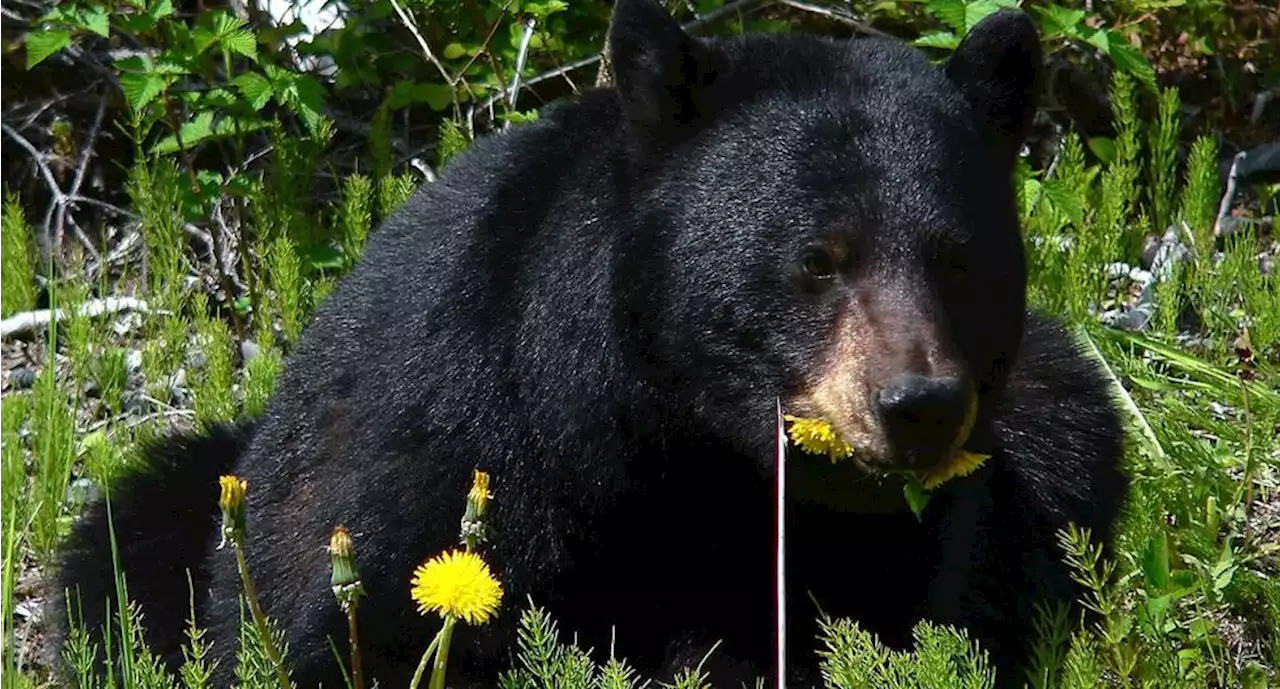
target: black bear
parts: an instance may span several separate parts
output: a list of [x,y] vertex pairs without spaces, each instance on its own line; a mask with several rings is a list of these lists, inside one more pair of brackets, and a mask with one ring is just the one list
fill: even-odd
[[[218,475],[233,472],[248,480],[248,558],[266,612],[286,630],[294,678],[300,686],[341,685],[330,641],[344,649],[347,629],[329,587],[328,534],[339,523],[354,532],[367,597],[360,608],[365,668],[385,686],[403,686],[440,620],[418,615],[408,593],[415,565],[456,543],[463,500],[476,467],[493,476],[487,556],[506,589],[503,614],[485,626],[460,625],[449,667],[453,686],[489,686],[510,663],[518,612],[531,598],[597,652],[611,644],[640,670],[661,674],[722,641],[709,662],[724,661],[712,681],[727,687],[773,674],[775,411],[826,418],[856,452],[843,462],[792,451],[788,525],[789,636],[797,684],[812,681],[817,613],[854,618],[896,644],[920,617],[963,625],[990,651],[1004,681],[1017,679],[1036,602],[1072,602],[1078,593],[1061,561],[1054,532],[1072,521],[1105,541],[1125,495],[1120,424],[1104,379],[1062,328],[1026,311],[1024,257],[1011,175],[1034,109],[1041,53],[1034,24],[1020,12],[1001,11],[980,22],[943,66],[900,42],[875,38],[836,40],[787,35],[693,38],[654,0],[617,0],[609,40],[615,84],[547,108],[539,120],[478,141],[373,234],[362,261],[323,304],[293,352],[265,414],[249,423],[171,439],[150,448],[148,468],[117,485],[111,502],[122,564],[156,649],[177,662],[192,576],[198,622],[208,627],[222,683],[231,677],[240,618],[234,556],[218,550]],[[79,524],[57,585],[75,588],[91,627],[114,592],[103,508]],[[936,466],[962,440],[967,450],[992,456],[977,472],[941,486],[918,521],[885,470]]]

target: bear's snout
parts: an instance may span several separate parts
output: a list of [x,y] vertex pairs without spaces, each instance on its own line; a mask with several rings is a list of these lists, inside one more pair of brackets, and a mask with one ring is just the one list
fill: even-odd
[[875,393],[874,403],[889,446],[896,461],[903,468],[926,470],[945,460],[968,440],[977,411],[977,398],[972,386],[959,376],[905,373],[897,376]]

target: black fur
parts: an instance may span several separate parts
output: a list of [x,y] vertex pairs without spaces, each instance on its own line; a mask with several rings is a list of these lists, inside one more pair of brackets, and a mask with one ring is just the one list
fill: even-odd
[[[439,621],[417,615],[407,593],[414,565],[454,544],[473,468],[493,474],[490,558],[506,589],[505,614],[479,630],[461,625],[449,667],[454,686],[488,685],[509,664],[517,613],[529,596],[599,652],[616,624],[618,652],[649,672],[724,640],[718,686],[769,674],[773,556],[772,479],[775,399],[796,394],[834,338],[838,314],[857,305],[865,287],[944,335],[978,385],[982,406],[973,441],[995,455],[984,469],[939,491],[920,525],[909,514],[867,515],[854,498],[837,492],[834,508],[797,493],[789,536],[795,661],[813,671],[812,594],[830,615],[857,615],[873,629],[899,641],[919,614],[972,626],[1011,678],[1035,600],[1072,598],[1074,590],[1054,550],[1054,529],[1073,519],[1106,536],[1123,494],[1118,423],[1100,376],[1053,324],[1025,316],[1025,271],[1010,179],[1014,153],[1032,108],[1040,52],[1027,18],[1003,11],[978,26],[946,71],[900,43],[875,39],[840,42],[795,36],[689,38],[650,0],[619,0],[611,40],[617,85],[547,109],[539,121],[480,140],[374,233],[361,263],[319,310],[286,366],[273,399],[243,449],[231,437],[153,450],[162,470],[121,485],[113,504],[134,595],[142,600],[153,639],[172,658],[183,634],[172,602],[186,599],[185,565],[208,592],[197,599],[226,683],[235,661],[238,581],[231,554],[216,551],[216,475],[231,468],[249,481],[249,562],[268,613],[285,626],[299,686],[339,684],[327,636],[344,649],[346,628],[328,586],[327,536],[338,523],[352,529],[369,598],[360,606],[365,665],[386,686],[403,685]],[[80,525],[60,583],[79,587],[86,610],[110,596],[100,516]],[[851,247],[836,290],[798,289],[795,256],[823,237]],[[843,469],[796,456],[795,468],[838,488]]]
[[[106,621],[115,626],[118,610],[108,511],[120,562],[131,598],[144,602],[144,627],[152,630],[157,649],[167,662],[182,662],[179,643],[191,611],[192,596],[199,611],[203,607],[210,576],[208,545],[217,533],[220,522],[218,476],[234,471],[237,457],[247,447],[252,434],[252,422],[212,427],[201,433],[181,433],[147,444],[142,451],[143,466],[136,467],[109,487],[110,505],[105,501],[92,505],[61,554],[60,583],[51,593],[49,605],[58,638],[66,636],[68,604],[75,620],[89,630],[99,630]],[[106,618],[106,600],[112,604],[111,618]]]

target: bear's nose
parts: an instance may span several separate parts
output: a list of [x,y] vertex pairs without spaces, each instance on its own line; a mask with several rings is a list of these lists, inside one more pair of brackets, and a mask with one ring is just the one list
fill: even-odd
[[970,398],[962,379],[950,376],[927,376],[915,374],[901,374],[877,393],[876,401],[890,445],[898,452],[908,455],[915,461],[940,459],[958,440],[957,436],[965,422],[969,411]]

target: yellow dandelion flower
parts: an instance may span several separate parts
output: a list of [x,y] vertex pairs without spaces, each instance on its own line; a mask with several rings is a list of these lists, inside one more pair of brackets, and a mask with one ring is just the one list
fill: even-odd
[[961,449],[954,452],[947,463],[921,476],[921,482],[925,489],[932,490],[949,480],[953,478],[967,476],[982,466],[989,456]]
[[420,615],[433,611],[445,616],[456,617],[474,625],[482,624],[495,614],[501,601],[503,593],[501,585],[491,573],[489,567],[480,556],[472,552],[451,550],[426,562],[415,570],[412,582],[412,598],[417,602]]
[[826,454],[834,461],[853,455],[853,448],[839,437],[829,422],[819,418],[806,418],[784,415],[784,419],[789,422],[788,435],[794,443],[804,450],[813,454]]

